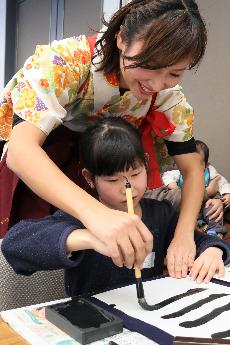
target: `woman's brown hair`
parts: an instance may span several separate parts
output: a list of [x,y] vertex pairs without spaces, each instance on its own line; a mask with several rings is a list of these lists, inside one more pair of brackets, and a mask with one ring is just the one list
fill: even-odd
[[142,52],[132,57],[124,54],[123,58],[134,62],[126,68],[131,68],[140,67],[148,69],[158,69],[173,65],[186,58],[190,57],[189,70],[197,65],[201,60],[205,51],[207,40],[207,34],[204,22],[199,12],[197,4],[192,0],[133,0],[116,12],[108,23],[103,19],[103,24],[107,26],[107,30],[103,33],[101,38],[96,42],[96,54],[102,57],[101,63],[96,70],[104,70],[105,73],[119,72],[119,60],[120,54],[116,40],[117,34],[121,30],[122,37],[128,49],[133,42],[138,40],[143,42]]

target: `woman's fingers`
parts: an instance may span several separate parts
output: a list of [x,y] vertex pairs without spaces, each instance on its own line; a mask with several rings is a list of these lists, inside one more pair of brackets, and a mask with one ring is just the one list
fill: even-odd
[[143,239],[141,235],[137,230],[135,235],[134,231],[131,238],[130,236],[130,240],[132,244],[135,251],[135,261],[134,266],[140,269],[143,265],[143,263],[147,255],[151,252],[152,252],[152,234],[147,245],[146,244]]
[[195,254],[195,246],[194,241],[192,238],[189,242],[189,240],[181,240],[183,239],[177,240],[176,241],[174,237],[167,251],[167,268],[170,276],[173,277],[179,278],[184,277],[186,277],[189,268],[193,265]]
[[126,267],[131,268],[135,265],[140,268],[142,266],[146,256],[152,251],[153,243],[153,236],[147,228],[141,221],[138,217],[133,218],[134,222],[121,238],[118,239],[118,242],[123,259],[123,263]]
[[110,216],[105,223],[105,216],[99,220],[104,219],[103,226],[100,226],[100,233],[95,229],[89,230],[101,241],[103,241],[108,248],[108,252],[114,263],[116,265],[120,267],[124,265],[129,268],[133,267],[135,265],[141,267],[147,255],[152,251],[153,243],[153,237],[151,233],[137,215],[131,215],[118,211],[111,211]]
[[144,243],[146,255],[147,255],[152,252],[153,246],[153,236],[151,232],[149,230],[141,220],[138,216],[137,219],[137,228],[142,240]]

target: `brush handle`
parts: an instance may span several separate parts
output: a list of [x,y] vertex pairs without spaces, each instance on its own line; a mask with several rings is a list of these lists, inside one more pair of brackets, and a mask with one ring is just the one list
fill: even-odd
[[[134,210],[133,203],[132,192],[131,185],[128,181],[126,184],[126,195],[127,205],[128,213],[130,214],[134,214]],[[141,273],[140,269],[139,269],[135,267],[135,276],[137,279],[141,278]]]
[[[126,195],[127,205],[128,213],[130,214],[134,214],[134,209],[132,195],[132,191],[130,183],[129,184],[126,184]],[[127,186],[128,185],[128,188]]]

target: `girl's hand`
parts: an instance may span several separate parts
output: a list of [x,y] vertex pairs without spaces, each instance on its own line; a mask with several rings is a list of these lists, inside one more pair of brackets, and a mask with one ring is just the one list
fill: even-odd
[[92,249],[103,255],[108,256],[109,256],[108,248],[107,247],[104,243],[99,240],[92,234],[86,229],[77,229],[73,231],[72,231],[67,238],[66,243],[66,250],[67,254],[69,254],[74,251],[79,251],[83,250]]
[[217,222],[221,221],[223,217],[223,204],[221,200],[219,199],[209,199],[205,204],[205,208],[211,207],[210,208],[210,209],[207,213],[208,218],[211,220],[214,219],[216,223]]
[[88,216],[86,222],[84,223],[88,230],[100,241],[106,246],[106,254],[111,257],[115,265],[121,267],[124,265],[128,268],[132,268],[133,265],[139,268],[141,267],[147,255],[152,252],[153,242],[153,238],[152,234],[137,215],[131,215],[124,212],[110,209],[102,205],[100,205],[94,215]]
[[223,194],[223,196],[221,198],[222,201],[225,207],[226,207],[230,205],[230,193],[225,193],[227,194]]
[[175,236],[171,242],[169,247],[168,247],[166,259],[167,261],[167,266],[168,272],[171,277],[179,278],[186,277],[188,273],[188,269],[193,265],[196,252],[196,248],[193,236],[188,236],[186,233],[185,236]]
[[203,282],[208,283],[213,277],[217,272],[219,278],[224,276],[224,264],[222,258],[223,252],[220,248],[214,247],[210,247],[205,250],[195,261],[192,267],[189,275],[191,278],[191,280],[198,282],[196,283],[201,283]]

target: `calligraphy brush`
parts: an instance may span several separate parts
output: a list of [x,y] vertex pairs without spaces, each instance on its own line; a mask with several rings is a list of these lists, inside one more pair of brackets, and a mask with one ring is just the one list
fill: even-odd
[[[138,301],[139,305],[145,310],[149,310],[150,311],[155,310],[155,306],[154,305],[150,305],[147,303],[145,298],[143,284],[141,274],[141,270],[136,267],[135,268],[136,288]],[[128,213],[130,214],[134,214],[133,202],[132,193],[131,184],[128,180],[127,177],[123,176],[126,180],[125,189],[126,187],[126,196]]]

